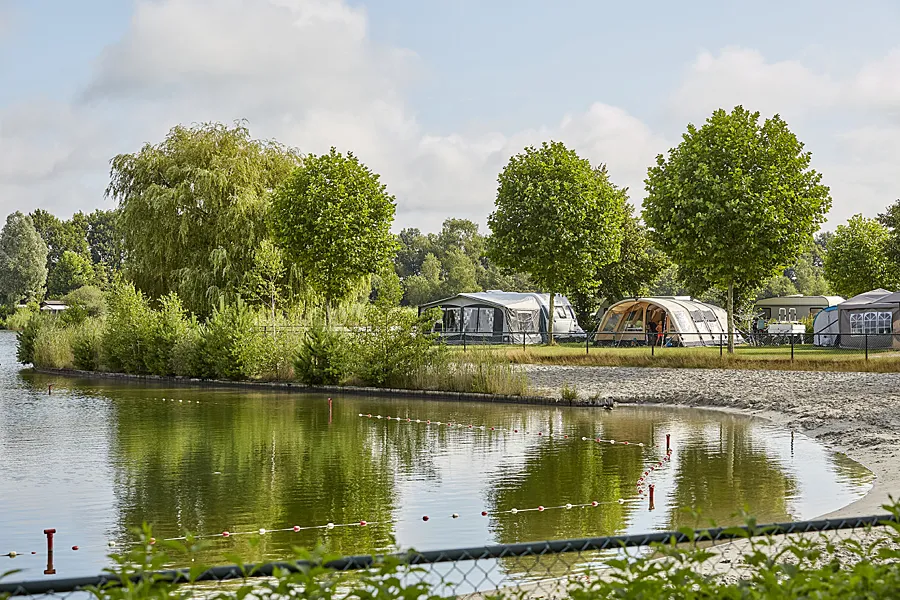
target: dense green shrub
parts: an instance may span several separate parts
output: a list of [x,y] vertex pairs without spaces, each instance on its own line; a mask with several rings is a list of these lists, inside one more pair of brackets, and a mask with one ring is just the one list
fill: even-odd
[[365,383],[377,386],[403,386],[418,373],[441,361],[444,354],[444,346],[435,344],[436,335],[431,332],[432,324],[440,317],[431,311],[418,315],[406,308],[381,304],[370,306],[367,327],[361,334],[356,353],[357,359],[355,374]]
[[88,316],[95,317],[101,316],[105,313],[106,307],[106,302],[103,291],[99,287],[91,285],[87,285],[78,288],[67,294],[63,299],[67,306],[72,307],[78,306],[84,309]]
[[172,349],[170,364],[173,373],[178,376],[189,377],[202,377],[204,370],[200,353],[202,340],[199,326],[192,322],[184,333],[176,342]]
[[48,321],[48,317],[39,313],[33,313],[24,326],[17,334],[17,360],[23,364],[30,364],[34,363],[34,353],[35,341],[40,330]]
[[64,327],[54,320],[48,320],[38,331],[34,341],[33,364],[37,367],[47,368],[70,369],[75,367],[73,349],[73,341],[74,329]]
[[294,362],[296,378],[307,385],[334,385],[339,383],[348,375],[350,367],[350,347],[344,334],[324,328],[320,323],[305,333]]
[[202,377],[240,380],[249,378],[258,372],[259,353],[255,351],[255,336],[265,335],[256,328],[253,313],[242,301],[238,301],[226,306],[223,300],[210,318],[200,329],[200,341],[198,351],[198,371],[196,375]]
[[152,311],[146,298],[129,283],[121,283],[112,287],[107,296],[107,307],[106,324],[102,338],[103,362],[111,371],[137,374],[148,373],[145,357],[149,344],[152,327],[154,321]]
[[261,332],[258,328],[254,328],[254,334],[249,343],[247,355],[249,363],[253,365],[254,376],[268,380],[293,380],[295,375],[294,360],[297,355],[301,342],[301,336],[294,331],[286,329],[280,330],[275,334]]
[[74,365],[77,369],[94,371],[101,369],[103,325],[102,321],[96,318],[88,318],[73,331],[71,340]]
[[178,296],[173,292],[160,299],[160,308],[150,312],[151,321],[147,331],[146,346],[144,350],[144,363],[149,372],[156,375],[170,375],[175,374],[173,359],[174,348],[178,344],[179,340],[185,337],[189,329],[195,329],[197,325],[187,319],[185,310]]
[[29,320],[34,316],[39,314],[39,306],[35,301],[23,308],[17,308],[3,320],[3,325],[6,329],[18,331],[22,331],[26,326]]

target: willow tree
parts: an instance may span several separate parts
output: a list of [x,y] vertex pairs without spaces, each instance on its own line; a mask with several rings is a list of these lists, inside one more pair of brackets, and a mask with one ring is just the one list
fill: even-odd
[[187,309],[202,315],[208,315],[221,297],[239,293],[246,272],[252,268],[256,249],[271,235],[267,227],[271,193],[301,161],[296,152],[274,142],[251,139],[248,129],[240,122],[231,127],[218,123],[210,123],[189,127],[175,126],[160,144],[147,144],[138,153],[117,155],[113,160],[107,195],[118,201],[121,211],[117,223],[123,235],[126,259],[125,268],[138,288],[155,299],[175,290]]
[[610,182],[605,167],[596,168],[560,142],[545,142],[539,148],[527,147],[523,152],[512,157],[500,175],[495,210],[487,220],[493,235],[489,239],[489,257],[504,269],[527,272],[535,283],[550,294],[548,340],[552,345],[555,295],[594,289],[599,285],[598,276],[602,267],[619,259],[623,223],[626,217],[626,192]]
[[831,204],[828,187],[821,184],[821,175],[810,167],[811,155],[778,115],[760,123],[760,115],[738,106],[730,114],[720,109],[714,112],[700,129],[690,123],[681,143],[669,151],[668,157],[659,155],[646,180],[647,197],[644,201],[644,219],[657,246],[686,271],[700,274],[709,285],[727,290],[728,349],[734,351],[734,290],[760,285],[793,262],[813,240]]
[[345,299],[366,276],[373,275],[394,258],[397,248],[395,236],[390,232],[395,212],[395,202],[378,176],[351,153],[344,155],[332,148],[328,154],[305,156],[302,164],[287,178],[274,195],[273,220],[276,237],[288,258],[297,264],[309,286],[321,294],[325,302],[326,320],[330,323],[331,309],[335,303]]

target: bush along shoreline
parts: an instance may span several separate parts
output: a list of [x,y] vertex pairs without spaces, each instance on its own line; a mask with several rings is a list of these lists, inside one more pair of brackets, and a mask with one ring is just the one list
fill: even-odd
[[130,283],[118,283],[106,292],[102,307],[88,310],[78,304],[58,315],[34,314],[17,334],[17,359],[36,368],[202,380],[297,383],[309,386],[349,386],[519,396],[529,395],[528,380],[522,368],[489,351],[469,353],[462,357],[438,343],[430,332],[433,315],[420,315],[382,299],[369,306],[359,325],[334,327],[281,317],[276,321],[241,302],[221,303],[204,323],[188,313],[174,292],[152,302]]

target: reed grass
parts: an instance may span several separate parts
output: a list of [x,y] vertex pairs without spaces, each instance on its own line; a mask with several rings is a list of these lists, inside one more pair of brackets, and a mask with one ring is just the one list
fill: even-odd
[[531,391],[527,375],[522,367],[511,362],[503,352],[477,350],[464,355],[452,355],[445,361],[422,368],[416,374],[404,381],[399,383],[400,387],[411,389],[493,394],[497,395],[518,396],[530,395]]

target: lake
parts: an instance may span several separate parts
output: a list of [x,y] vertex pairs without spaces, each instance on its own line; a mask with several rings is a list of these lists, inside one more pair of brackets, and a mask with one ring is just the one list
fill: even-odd
[[[127,384],[105,380],[79,380],[22,372],[15,362],[15,334],[0,331],[0,553],[20,552],[16,559],[0,558],[0,571],[22,569],[15,579],[44,578],[44,528],[56,528],[55,576],[92,575],[108,565],[109,541],[120,547],[135,539],[131,531],[147,521],[158,539],[184,534],[242,533],[298,527],[302,530],[213,537],[201,557],[206,562],[225,563],[225,554],[237,553],[247,560],[286,558],[293,547],[323,545],[343,555],[410,547],[422,550],[672,529],[679,526],[740,523],[736,513],[744,507],[762,521],[813,518],[854,501],[869,490],[873,475],[860,465],[802,435],[744,416],[702,410],[620,406],[612,411],[584,408],[440,401],[408,398],[333,396],[276,392]],[[655,486],[655,509],[637,491],[636,480],[664,457],[666,433],[671,435],[672,458],[650,476]],[[699,521],[686,508],[700,510]]]

